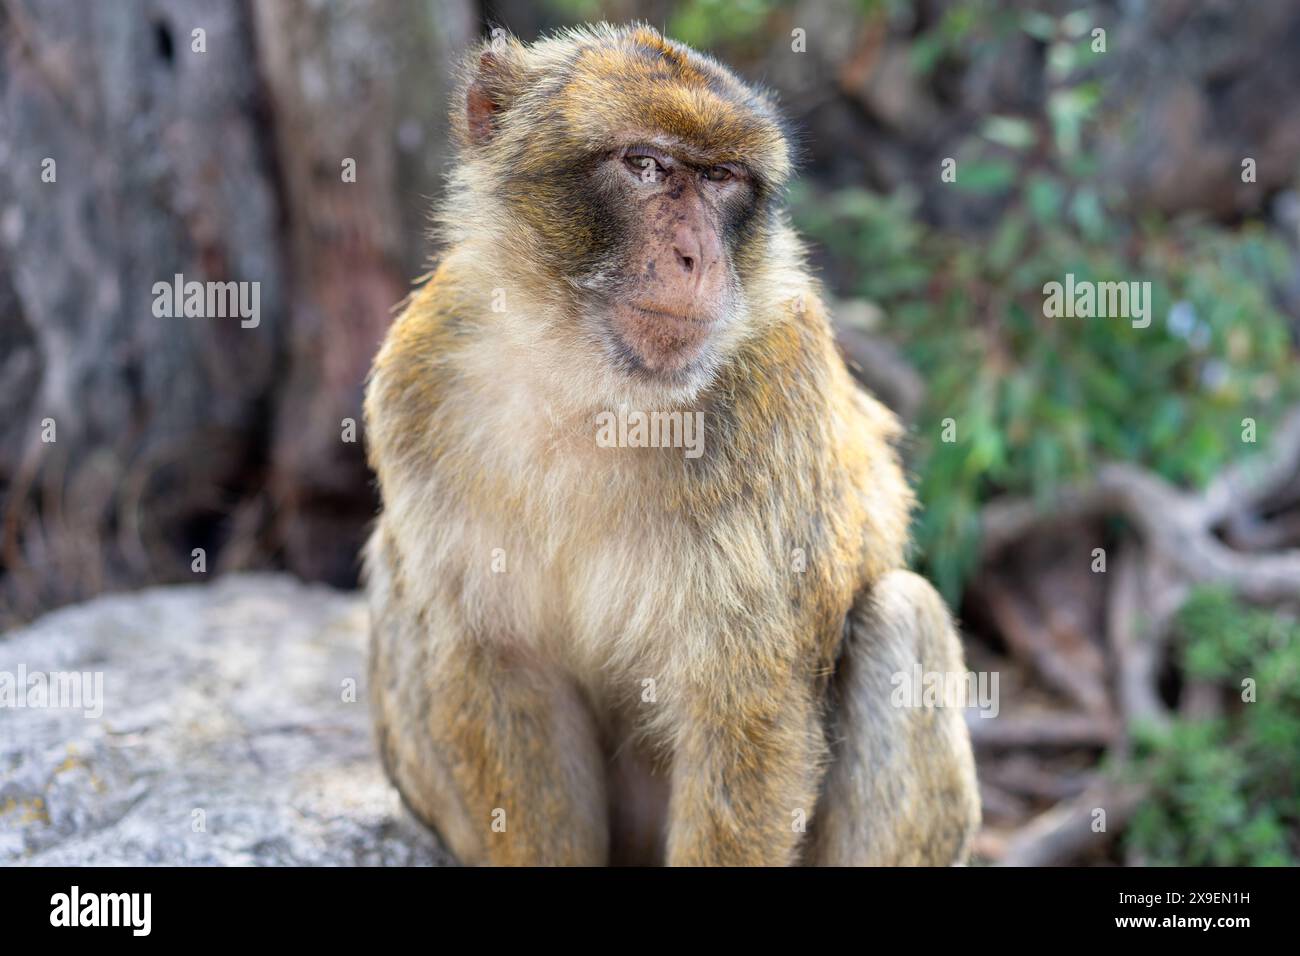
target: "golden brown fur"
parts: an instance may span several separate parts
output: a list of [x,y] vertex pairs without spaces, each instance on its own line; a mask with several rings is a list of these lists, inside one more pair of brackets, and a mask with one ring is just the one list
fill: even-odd
[[[977,815],[969,750],[959,712],[889,712],[887,679],[880,699],[856,676],[875,667],[961,669],[960,649],[937,595],[903,568],[911,497],[891,445],[899,431],[892,414],[854,385],[838,354],[799,243],[775,205],[733,240],[736,301],[708,363],[671,381],[637,377],[614,365],[583,316],[582,289],[564,271],[589,257],[603,226],[574,218],[556,156],[594,149],[624,128],[642,137],[664,130],[708,161],[731,156],[762,167],[761,198],[778,192],[789,171],[788,151],[769,102],[712,62],[648,30],[599,27],[538,42],[492,46],[491,97],[508,106],[492,118],[493,140],[480,150],[459,114],[463,153],[443,215],[446,249],[434,274],[414,293],[375,361],[366,401],[369,449],[385,505],[366,557],[373,616],[372,678],[377,726],[387,768],[408,803],[465,862],[596,864],[663,853],[670,863],[950,862],[963,856]],[[594,417],[619,407],[705,412],[705,454],[690,460],[677,448],[598,448]],[[888,749],[857,720],[896,738]],[[791,823],[800,812],[813,822],[810,836]],[[877,797],[916,805],[881,807]]]

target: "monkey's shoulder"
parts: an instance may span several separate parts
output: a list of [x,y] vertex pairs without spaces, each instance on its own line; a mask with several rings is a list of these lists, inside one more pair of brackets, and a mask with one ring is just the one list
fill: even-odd
[[367,385],[364,407],[371,464],[383,475],[380,465],[394,455],[428,440],[429,427],[445,403],[453,387],[450,357],[463,333],[462,323],[465,295],[454,273],[443,265],[412,293],[389,329],[372,366]]
[[739,351],[707,396],[708,405],[723,436],[731,437],[738,457],[746,458],[778,444],[784,453],[817,457],[846,455],[888,459],[903,431],[894,413],[854,381],[835,342],[827,313],[819,298],[811,293],[773,319]]
[[696,500],[715,503],[705,523],[725,515],[752,514],[774,523],[775,536],[831,557],[839,587],[853,589],[904,563],[913,498],[896,449],[903,430],[894,414],[853,380],[840,356],[819,303],[811,300],[803,311],[772,324],[743,351],[707,397],[706,453],[691,466],[704,491]]

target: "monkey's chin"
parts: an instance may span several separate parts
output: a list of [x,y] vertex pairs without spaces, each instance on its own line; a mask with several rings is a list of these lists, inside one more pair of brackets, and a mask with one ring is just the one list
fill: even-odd
[[617,362],[623,370],[634,377],[670,385],[686,385],[708,373],[713,366],[714,338],[719,322],[715,320],[689,318],[666,312],[619,302],[610,309],[610,326]]

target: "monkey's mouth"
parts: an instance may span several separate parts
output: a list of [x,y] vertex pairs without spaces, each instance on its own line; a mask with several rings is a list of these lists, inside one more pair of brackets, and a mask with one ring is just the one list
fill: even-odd
[[620,353],[632,371],[657,377],[672,378],[686,372],[702,358],[718,324],[717,319],[686,316],[652,307],[626,303],[614,303],[610,311],[612,332]]

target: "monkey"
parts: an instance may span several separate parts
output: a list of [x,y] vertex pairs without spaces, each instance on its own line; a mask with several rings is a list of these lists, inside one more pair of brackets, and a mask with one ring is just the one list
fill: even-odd
[[[963,672],[962,647],[943,599],[906,565],[913,496],[897,455],[903,428],[884,406],[854,383],[835,344],[821,293],[783,202],[794,151],[773,95],[649,27],[594,25],[523,42],[501,31],[470,52],[451,110],[457,153],[436,221],[441,244],[431,273],[414,286],[373,362],[364,402],[368,456],[382,504],[362,560],[371,618],[370,690],[379,754],[402,800],[463,865],[944,865],[965,862],[980,816],[971,746],[960,707],[900,706],[897,674]],[[698,456],[645,436],[645,420],[671,423],[693,414],[704,424]],[[598,419],[614,412],[630,424],[599,439]]]

